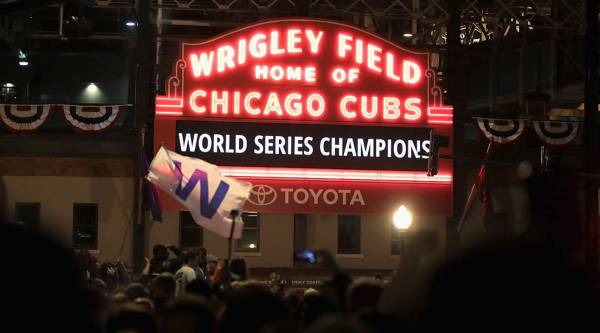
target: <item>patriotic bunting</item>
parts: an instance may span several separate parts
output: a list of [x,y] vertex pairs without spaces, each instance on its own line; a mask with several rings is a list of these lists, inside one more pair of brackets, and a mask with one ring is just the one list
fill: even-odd
[[557,121],[533,121],[533,127],[537,136],[545,146],[566,146],[576,139],[579,131],[579,122]]
[[552,146],[557,147],[569,145],[577,138],[580,128],[580,122],[576,121],[540,120],[510,119],[499,119],[474,117],[478,127],[484,136],[491,142],[495,144],[505,144],[514,142],[522,135],[528,122],[530,122],[536,135],[545,146]]
[[76,130],[80,132],[90,133],[103,131],[109,128],[115,121],[125,105],[62,105],[40,104],[27,105],[23,104],[0,104],[0,119],[10,130],[18,132],[25,132],[37,130],[45,123],[51,111],[62,111],[65,118],[70,125]]
[[5,125],[14,131],[33,131],[39,128],[43,124],[44,124],[48,116],[50,109],[50,105],[45,105],[41,104],[37,105],[0,104],[0,117]]
[[111,126],[119,114],[122,105],[89,106],[75,105],[62,105],[65,118],[72,127],[81,132],[100,132],[105,130]]
[[521,136],[525,128],[525,119],[499,119],[483,118],[475,117],[476,121],[479,128],[485,137],[491,142],[497,144],[506,144],[514,142]]

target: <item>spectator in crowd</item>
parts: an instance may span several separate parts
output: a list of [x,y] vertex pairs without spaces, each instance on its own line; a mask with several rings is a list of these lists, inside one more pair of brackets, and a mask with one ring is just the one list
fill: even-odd
[[211,284],[214,278],[214,277],[217,270],[218,262],[218,257],[215,256],[211,254],[210,254],[208,255],[207,256],[207,263],[206,267],[205,276],[210,280]]
[[112,292],[116,290],[119,285],[119,278],[117,274],[117,269],[111,262],[105,262],[100,265],[98,272],[98,278],[102,280],[106,284],[108,292]]
[[87,284],[94,280],[97,276],[98,270],[96,258],[86,249],[82,249],[74,251],[73,267],[78,280],[83,284]]
[[248,279],[248,272],[246,263],[244,259],[242,258],[233,258],[229,264],[229,269],[231,276],[234,281],[244,281]]
[[194,249],[196,253],[197,258],[198,262],[197,266],[195,269],[196,278],[199,279],[206,280],[207,278],[206,272],[207,268],[207,252],[205,248],[201,247]]
[[288,320],[289,316],[285,304],[282,299],[276,296],[266,287],[257,287],[256,285],[242,286],[240,288],[232,290],[231,294],[228,298],[223,312],[219,322],[220,333],[237,333],[241,332],[248,333],[258,333],[266,325],[279,320]]
[[[173,274],[182,266],[184,259],[184,253],[178,248],[172,245],[168,245],[156,244],[153,248],[153,256],[149,264],[149,270],[148,274],[152,276],[156,276],[165,272]],[[177,257],[169,259],[169,250]]]
[[179,295],[185,292],[188,284],[192,281],[196,279],[196,269],[198,265],[198,253],[195,251],[189,251],[185,253],[183,266],[176,272],[175,277],[176,283],[177,281],[176,295]]
[[152,299],[154,303],[154,307],[156,311],[160,311],[165,303],[169,300],[175,296],[176,288],[176,282],[173,276],[169,273],[163,273],[150,282],[150,286]]
[[138,298],[145,298],[150,296],[150,294],[148,290],[140,283],[133,283],[129,285],[124,289],[124,292],[127,296],[129,300],[134,300]]
[[371,313],[376,311],[378,303],[382,293],[383,289],[382,285],[374,280],[368,279],[365,278],[354,282],[348,287],[347,296],[347,308],[350,313],[354,314]]
[[[187,294],[169,301],[159,315],[158,320],[159,332],[172,333],[170,332],[185,333],[214,333],[216,330],[216,322],[214,314],[210,305],[207,300],[199,296]],[[242,332],[248,332],[244,330]]]
[[137,304],[126,304],[120,306],[116,312],[108,319],[105,331],[107,333],[121,333],[125,332],[138,333],[154,333],[157,331],[155,321],[151,313],[144,306]]
[[101,293],[105,295],[109,294],[109,292],[107,284],[102,280],[98,278],[96,278],[90,283],[89,287],[92,289],[96,290]]
[[[3,266],[12,271],[4,271],[0,276],[0,284],[2,288],[2,299],[5,305],[2,311],[2,331],[37,332],[98,332],[100,327],[95,326],[92,317],[92,310],[87,306],[84,294],[80,284],[80,275],[74,271],[73,256],[71,251],[51,240],[14,223],[0,222],[0,250]],[[43,279],[39,276],[43,272]]]
[[317,320],[321,317],[328,314],[334,314],[339,312],[339,308],[338,308],[332,303],[328,300],[317,293],[307,293],[304,297],[300,304],[299,313],[299,326],[302,331],[307,329]]
[[207,281],[203,279],[195,278],[197,279],[193,280],[187,284],[185,292],[201,296],[207,299],[207,300],[211,300],[212,296],[212,293],[211,288]]
[[554,244],[540,243],[526,239],[485,245],[468,251],[464,254],[443,264],[433,275],[418,328],[420,332],[460,331],[465,332],[499,331],[546,332],[558,330],[574,332],[582,332],[597,324],[598,299],[581,273],[568,264],[563,255]]
[[117,292],[112,295],[112,300],[113,304],[118,305],[127,303],[131,301],[128,297],[124,292]]

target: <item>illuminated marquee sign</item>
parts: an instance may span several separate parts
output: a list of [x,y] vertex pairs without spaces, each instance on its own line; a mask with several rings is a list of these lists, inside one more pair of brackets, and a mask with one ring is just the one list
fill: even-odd
[[293,167],[368,170],[373,169],[375,164],[379,170],[400,170],[421,171],[426,170],[429,153],[429,130],[424,128],[402,128],[364,126],[366,127],[354,127],[348,132],[348,126],[312,124],[278,124],[278,125],[242,122],[231,123],[226,126],[215,126],[215,122],[195,121],[177,121],[176,126],[176,145],[178,153],[208,160],[220,166],[238,166],[242,160],[245,166],[295,168]]
[[433,129],[441,135],[451,136],[452,108],[442,104],[442,91],[437,84],[436,72],[430,68],[430,54],[403,48],[374,34],[349,25],[329,21],[302,19],[286,19],[261,22],[232,31],[200,43],[181,43],[180,58],[174,63],[172,76],[166,80],[165,94],[156,97],[156,125],[155,142],[186,155],[198,157],[219,165],[227,175],[265,181],[265,185],[281,190],[273,180],[290,181],[302,180],[352,183],[355,189],[359,182],[390,182],[407,189],[407,184],[444,184],[447,188],[451,183],[451,164],[440,161],[440,173],[434,177],[426,177],[427,159],[429,155],[429,130]]

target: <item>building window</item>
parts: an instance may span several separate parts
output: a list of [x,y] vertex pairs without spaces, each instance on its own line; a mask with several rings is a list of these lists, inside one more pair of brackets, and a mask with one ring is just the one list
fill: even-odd
[[39,229],[40,213],[40,203],[24,202],[17,202],[15,205],[15,217],[16,221],[23,223],[29,227],[35,230]]
[[294,214],[294,248],[293,255],[294,263],[297,264],[304,265],[304,262],[300,262],[296,256],[296,253],[308,249],[308,223],[306,214]]
[[257,213],[243,213],[242,218],[244,222],[244,227],[242,235],[242,238],[236,241],[236,246],[235,248],[236,252],[260,252],[260,215]]
[[18,101],[19,99],[19,92],[18,87],[14,86],[16,85],[12,83],[2,83],[0,86],[0,102],[5,103],[13,103]]
[[391,254],[394,255],[401,255],[403,254],[404,244],[405,241],[403,232],[396,229],[392,227],[391,234]]
[[73,203],[73,248],[97,249],[98,212],[98,205],[90,203]]
[[196,223],[193,218],[190,212],[184,211],[179,213],[179,226],[180,232],[179,243],[180,247],[185,249],[188,248],[199,247],[203,246],[203,228]]
[[307,214],[294,214],[294,251],[297,251],[307,249],[307,245],[308,241],[307,236]]
[[361,254],[361,219],[360,215],[338,215],[337,222],[338,227],[337,236],[337,254]]

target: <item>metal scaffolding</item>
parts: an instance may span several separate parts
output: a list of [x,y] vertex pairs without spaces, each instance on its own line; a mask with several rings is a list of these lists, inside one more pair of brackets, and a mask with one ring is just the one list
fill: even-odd
[[[262,19],[290,16],[305,16],[338,20],[356,24],[394,40],[421,46],[442,46],[446,44],[450,1],[444,0],[151,0],[152,19],[168,29],[164,29],[163,38],[187,36],[198,38],[216,33],[223,29]],[[556,31],[560,36],[581,34],[585,31],[584,2],[569,0],[461,0],[460,33],[461,44],[468,45],[500,37],[516,35],[523,29]],[[0,38],[6,41],[17,39],[25,32],[44,38],[62,37],[64,23],[69,17],[64,15],[64,9],[72,5],[58,1],[51,6],[21,10],[19,15],[9,12],[0,15]],[[94,28],[89,37],[104,39],[126,37],[129,31],[122,29],[124,19],[134,16],[135,0],[96,0],[95,5],[87,7],[80,5],[76,12],[82,12]],[[39,19],[33,21],[29,20],[33,14]]]

